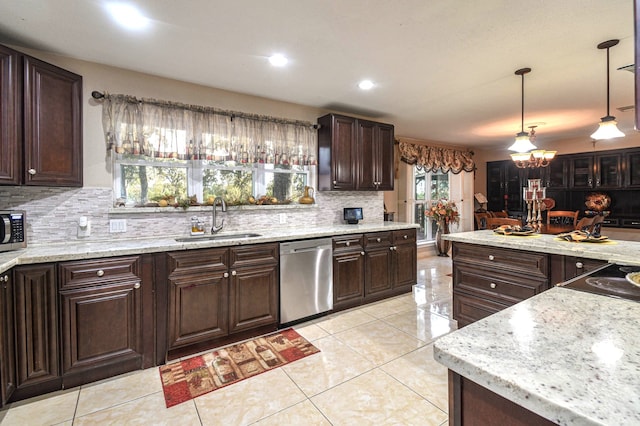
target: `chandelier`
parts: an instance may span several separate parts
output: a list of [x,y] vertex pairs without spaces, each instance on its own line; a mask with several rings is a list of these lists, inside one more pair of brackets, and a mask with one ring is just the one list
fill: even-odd
[[[511,154],[511,157],[517,168],[534,168],[547,167],[555,156],[557,151],[548,151],[540,149],[534,149],[528,152],[520,152]],[[530,145],[534,147],[536,146],[531,143],[535,140],[535,126],[530,126],[531,131],[528,135],[525,133],[528,137]]]

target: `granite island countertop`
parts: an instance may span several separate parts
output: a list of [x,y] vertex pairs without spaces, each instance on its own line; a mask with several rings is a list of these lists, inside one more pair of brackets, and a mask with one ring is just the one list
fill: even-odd
[[434,344],[434,358],[451,370],[512,401],[560,425],[619,425],[640,424],[640,303],[556,287],[526,300],[438,339]]
[[490,230],[475,231],[454,233],[443,235],[443,238],[450,241],[482,245],[562,255],[581,257],[606,261],[612,263],[640,266],[640,241],[610,240],[601,243],[571,242],[560,239],[553,235],[547,234],[535,234],[528,236],[507,236],[498,234]]
[[[25,249],[0,253],[0,274],[17,265],[109,257],[115,256],[195,249],[298,240],[351,234],[388,231],[419,228],[419,225],[400,222],[382,222],[369,224],[322,226],[324,227],[304,226],[272,229],[266,230],[255,229],[249,230],[261,235],[257,237],[245,238],[228,238],[216,240],[208,239],[198,236],[190,237],[186,235],[165,236],[131,239],[118,239],[88,242],[78,241],[56,244],[30,245]],[[243,231],[231,230],[224,230],[214,235],[221,236],[243,234]],[[176,239],[189,238],[185,243]]]

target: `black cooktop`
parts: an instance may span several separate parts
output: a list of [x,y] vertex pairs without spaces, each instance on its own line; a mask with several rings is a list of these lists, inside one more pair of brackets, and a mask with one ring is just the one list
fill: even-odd
[[610,264],[591,272],[577,277],[559,285],[563,287],[591,293],[637,301],[640,301],[640,287],[633,285],[625,278],[628,273],[635,272],[640,272],[640,266],[627,266]]

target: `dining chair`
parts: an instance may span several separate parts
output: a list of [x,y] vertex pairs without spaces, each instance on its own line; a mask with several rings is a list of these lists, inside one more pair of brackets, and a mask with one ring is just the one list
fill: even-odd
[[477,227],[478,231],[479,230],[487,229],[487,226],[486,219],[490,217],[489,213],[487,212],[476,212],[474,214]]
[[492,216],[490,217],[499,218],[508,218],[508,214],[507,212],[503,210],[504,211],[493,211],[487,212]]
[[554,223],[564,224],[571,225],[575,228],[578,222],[579,210],[573,211],[557,211],[551,210],[547,212],[547,225],[553,222]]
[[486,219],[487,229],[495,229],[502,225],[521,226],[523,222],[519,219],[511,218],[502,218],[490,217]]

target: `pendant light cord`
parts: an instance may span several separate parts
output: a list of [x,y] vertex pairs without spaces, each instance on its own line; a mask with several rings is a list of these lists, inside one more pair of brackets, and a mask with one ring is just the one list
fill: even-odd
[[521,133],[525,132],[524,131],[524,74],[525,73],[521,74],[521,122]]
[[607,56],[607,60],[606,64],[607,68],[606,72],[607,78],[607,117],[611,116],[610,115],[610,86],[609,65],[609,52],[610,48],[608,46],[606,50]]

